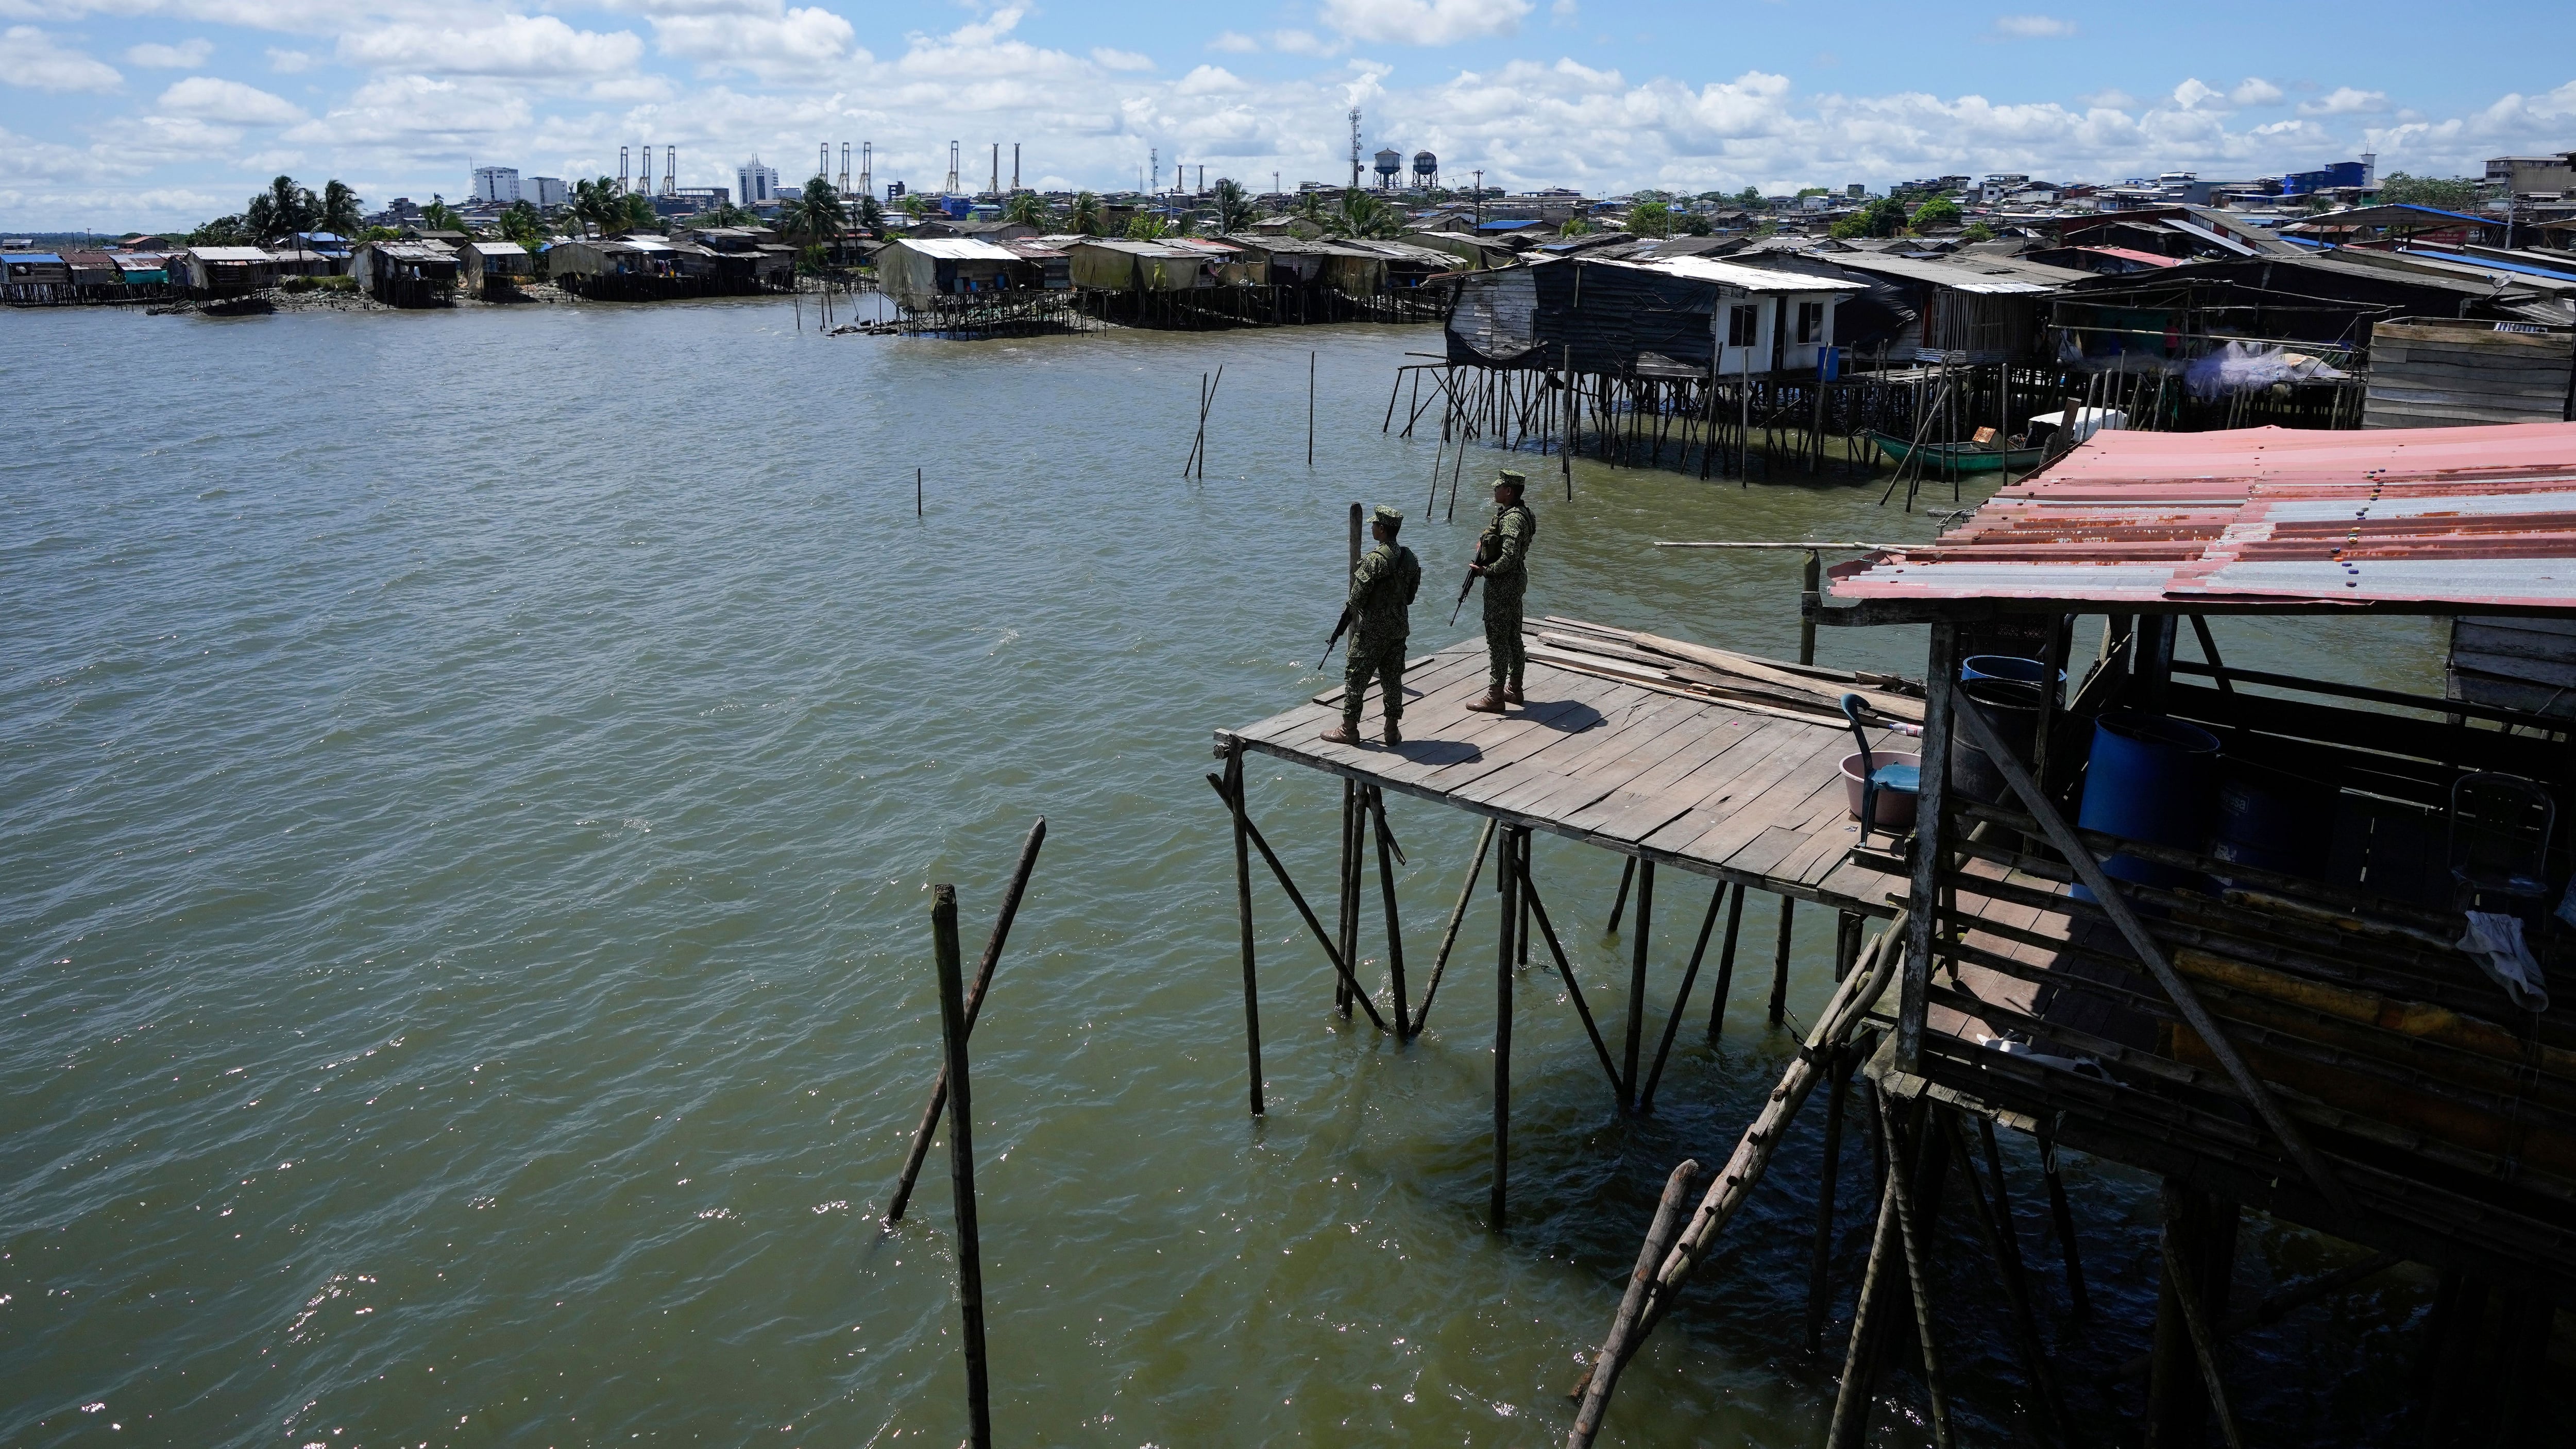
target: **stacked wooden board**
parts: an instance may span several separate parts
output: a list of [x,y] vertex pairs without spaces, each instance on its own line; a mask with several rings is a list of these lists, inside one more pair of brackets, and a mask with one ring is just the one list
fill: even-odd
[[2565,328],[2542,328],[2536,324],[2440,319],[2400,319],[2373,327],[2364,428],[2379,429],[2569,420],[2571,356],[2576,356],[2576,334]]
[[1894,675],[1795,664],[1648,634],[1551,616],[1528,626],[1530,658],[1564,669],[1637,684],[1657,691],[1822,722],[1839,723],[1844,718],[1839,702],[1844,693],[1857,693],[1883,717],[1920,724],[1923,706],[1920,682]]

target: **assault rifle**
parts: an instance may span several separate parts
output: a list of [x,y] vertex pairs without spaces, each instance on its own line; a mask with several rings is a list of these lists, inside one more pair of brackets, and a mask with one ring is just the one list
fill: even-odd
[[1450,625],[1454,627],[1465,600],[1472,590],[1479,575],[1471,568],[1465,578],[1453,609],[1453,613]]
[[1321,670],[1333,650],[1350,626],[1353,616],[1351,608],[1346,605],[1328,641],[1327,647],[1319,661],[1317,668]]

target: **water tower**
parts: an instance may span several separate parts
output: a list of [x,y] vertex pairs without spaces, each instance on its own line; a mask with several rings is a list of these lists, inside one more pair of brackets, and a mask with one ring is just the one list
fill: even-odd
[[1429,189],[1437,186],[1438,164],[1436,155],[1428,149],[1417,151],[1412,158],[1412,169],[1416,188]]
[[1395,177],[1400,173],[1403,163],[1403,154],[1392,148],[1382,148],[1375,154],[1374,167],[1382,190],[1393,190]]

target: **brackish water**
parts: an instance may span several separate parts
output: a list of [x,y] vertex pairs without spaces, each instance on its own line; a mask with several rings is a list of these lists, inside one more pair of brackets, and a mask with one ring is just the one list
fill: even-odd
[[[877,1224],[939,1049],[926,885],[958,882],[971,959],[1028,822],[1045,814],[1051,836],[973,1045],[996,1433],[1003,1444],[1543,1443],[1562,1438],[1580,1358],[1602,1333],[1663,1175],[1684,1154],[1723,1158],[1792,1045],[1759,1022],[1772,917],[1757,906],[1723,1039],[1685,1028],[1653,1119],[1622,1123],[1553,984],[1528,982],[1515,1029],[1514,1224],[1485,1231],[1492,911],[1472,915],[1427,1036],[1403,1049],[1330,1013],[1330,976],[1266,881],[1258,884],[1270,1116],[1246,1118],[1228,830],[1207,786],[1210,733],[1296,702],[1337,608],[1347,503],[1395,501],[1427,569],[1416,652],[1469,632],[1443,622],[1490,452],[1474,454],[1456,523],[1421,517],[1435,444],[1379,436],[1390,371],[1436,330],[1369,328],[971,343],[816,337],[781,303],[212,319],[69,310],[0,317],[0,972],[0,1442],[210,1445],[955,1444],[965,1425],[942,1156],[899,1229]],[[1655,552],[1657,537],[1927,537],[1857,482],[1752,487],[1580,465],[1572,504],[1543,471],[1533,607],[1780,653],[1794,649],[1797,558]],[[1815,1443],[1865,1241],[1866,1152],[1846,1150],[1838,1305],[1823,1361],[1799,1346],[1819,1113],[1812,1107],[1722,1255],[1622,1386],[1604,1443]],[[2248,1338],[2239,1411],[2275,1445],[2391,1438],[2426,1285],[2406,1275]],[[2075,1380],[2138,1351],[2153,1290],[2154,1190],[2139,1174],[2070,1159],[2097,1318],[2072,1325],[2052,1274],[2043,1306]],[[1979,1443],[2031,1422],[1965,1212],[1942,1229],[1955,1391]],[[2439,663],[2429,630],[2221,630],[2233,658],[2424,689]],[[1614,863],[1542,836],[1537,863],[1604,1016],[1624,1009],[1625,944],[1602,938]],[[1474,835],[1467,817],[1393,798],[1417,981]],[[1254,804],[1310,891],[1330,881],[1334,787],[1254,758]],[[2350,1250],[2255,1221],[2240,1257],[2240,1295],[2345,1260]],[[1656,924],[1658,1025],[1705,894],[1672,881]],[[1920,670],[1916,631],[1825,631],[1823,660]],[[1811,911],[1799,933],[1794,1015],[1821,1004],[1833,931]],[[1202,373],[1224,363],[1205,483],[1180,479]],[[2026,1254],[2052,1264],[2031,1153],[2009,1139]],[[2108,1441],[2137,1401],[2078,1388],[2078,1412]],[[1308,350],[1320,353],[1316,465],[1304,464]],[[1882,1443],[1925,1438],[1883,1413]]]

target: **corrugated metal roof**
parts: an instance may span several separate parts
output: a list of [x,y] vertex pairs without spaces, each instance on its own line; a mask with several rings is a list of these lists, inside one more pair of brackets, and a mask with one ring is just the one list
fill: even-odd
[[1135,256],[1162,259],[1202,259],[1204,254],[1164,243],[1118,238],[1084,238],[1078,245],[1099,247]]
[[187,254],[203,262],[224,263],[264,263],[271,260],[271,254],[264,249],[255,247],[198,247],[189,249]]
[[940,260],[1009,262],[1016,259],[1013,253],[994,243],[972,238],[907,238],[889,244]]
[[1840,571],[1830,591],[1839,599],[1937,600],[2010,599],[2118,606],[2415,604],[2431,612],[2481,608],[2576,609],[2576,422],[2363,431],[2256,429],[2197,434],[2100,432],[2041,475],[2001,491],[1957,530],[1929,545],[1891,548]]
[[1833,265],[1870,274],[1928,283],[1970,294],[2044,294],[2070,282],[2093,280],[2094,274],[2073,269],[2053,267],[2016,258],[1976,257],[1953,261],[1863,253],[1836,253],[1826,257]]
[[2070,250],[2115,258],[2126,261],[2161,268],[2174,266],[2180,264],[2176,258],[2129,248],[2109,246],[2080,246]]
[[1791,293],[1856,292],[1866,290],[1865,284],[1827,277],[1690,256],[1651,259],[1598,261],[1588,265],[1629,267],[1729,287],[1756,294]]

